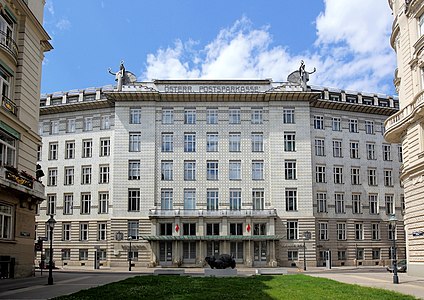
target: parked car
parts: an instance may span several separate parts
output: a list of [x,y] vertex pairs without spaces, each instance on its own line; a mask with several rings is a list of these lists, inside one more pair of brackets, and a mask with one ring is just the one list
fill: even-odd
[[[407,261],[405,260],[401,260],[397,262],[397,271],[400,272],[406,272],[407,270]],[[391,273],[394,271],[394,267],[393,264],[389,266],[388,265],[386,269]]]

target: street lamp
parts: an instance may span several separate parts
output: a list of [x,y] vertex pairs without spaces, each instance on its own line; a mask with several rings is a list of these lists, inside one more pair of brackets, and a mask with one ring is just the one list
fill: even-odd
[[304,262],[304,271],[308,270],[307,269],[306,264],[306,240],[309,240],[311,237],[311,232],[307,231],[306,230],[303,234],[303,248],[304,252],[303,254]]
[[128,237],[129,245],[129,251],[128,255],[129,265],[129,271],[131,271],[132,263],[132,248],[131,246],[132,236],[130,236]]
[[53,215],[50,215],[50,217],[46,224],[50,230],[50,248],[49,253],[50,251],[49,264],[49,270],[48,281],[48,285],[53,285],[53,278],[52,274],[53,262],[53,247],[52,243],[53,239],[53,231],[56,221],[53,217]]
[[390,225],[391,225],[392,233],[393,245],[392,252],[392,256],[393,264],[392,262],[393,268],[393,284],[398,284],[399,282],[397,266],[396,249],[396,225],[397,219],[395,214],[391,214],[388,220]]

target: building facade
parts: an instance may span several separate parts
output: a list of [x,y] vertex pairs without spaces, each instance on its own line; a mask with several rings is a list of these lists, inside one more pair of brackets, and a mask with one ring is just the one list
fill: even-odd
[[[328,265],[331,256],[332,266],[355,265],[388,265],[393,234],[387,223],[388,215],[396,212],[399,217],[397,232],[402,256],[404,256],[402,209],[403,190],[397,178],[401,161],[401,147],[383,141],[383,121],[397,110],[397,98],[319,88],[303,88],[300,84],[275,82],[271,80],[156,80],[152,82],[124,82],[120,88],[106,87],[45,95],[41,98],[40,133],[44,144],[39,153],[39,161],[46,173],[45,179],[47,199],[39,209],[37,236],[48,236],[44,223],[52,213],[58,222],[53,236],[54,258],[58,267],[106,267],[127,266],[129,256],[134,266],[204,266],[206,256],[229,252],[241,266],[303,266],[304,258],[309,266]],[[310,239],[303,239],[305,232],[311,233]]]
[[405,192],[405,217],[404,215],[406,233],[408,266],[408,274],[424,276],[424,200],[422,196],[424,189],[423,177],[424,171],[424,140],[423,136],[424,130],[423,116],[424,74],[424,56],[423,52],[424,42],[424,1],[418,0],[408,1],[390,0],[389,4],[393,12],[394,19],[390,42],[396,53],[398,66],[396,70],[394,83],[399,94],[400,104],[400,111],[389,118],[385,123],[386,131],[385,137],[388,142],[395,143],[402,143],[404,151],[404,160],[401,170],[401,179],[404,184]]
[[44,53],[52,48],[49,42],[50,38],[42,26],[44,1],[0,0],[0,89],[1,93],[0,122],[0,278],[29,276],[33,273],[35,212],[38,204],[44,200],[44,186],[35,179],[37,146],[42,144],[37,131],[38,124],[41,70]]

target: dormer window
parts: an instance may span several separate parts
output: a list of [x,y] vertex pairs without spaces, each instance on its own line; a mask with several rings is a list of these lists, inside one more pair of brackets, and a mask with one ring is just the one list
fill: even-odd
[[340,94],[330,94],[329,98],[330,98],[331,101],[341,101],[341,99]]

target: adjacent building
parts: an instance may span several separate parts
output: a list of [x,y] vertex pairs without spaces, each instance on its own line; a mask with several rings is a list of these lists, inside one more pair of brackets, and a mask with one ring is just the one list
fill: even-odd
[[0,93],[1,97],[0,114],[0,278],[29,276],[33,273],[34,253],[34,238],[35,216],[37,205],[44,200],[44,186],[35,179],[37,146],[42,144],[37,131],[38,124],[41,71],[44,52],[52,49],[49,42],[50,38],[42,26],[44,1],[36,0],[0,0]]
[[400,104],[400,111],[389,118],[385,124],[386,130],[385,139],[391,143],[402,143],[404,152],[404,161],[401,167],[401,180],[404,184],[405,192],[405,214],[404,218],[406,232],[408,267],[408,272],[412,275],[424,276],[424,201],[423,197],[424,187],[424,124],[423,119],[424,79],[424,56],[423,52],[424,46],[424,1],[420,0],[405,1],[395,0],[389,0],[389,4],[393,12],[394,19],[390,42],[397,55],[398,67],[395,71],[394,83],[399,94]]
[[382,265],[390,263],[393,232],[387,223],[388,215],[395,213],[399,219],[397,229],[398,255],[405,257],[403,226],[403,191],[398,178],[402,157],[402,147],[384,142],[384,119],[398,111],[398,99],[388,96],[304,86],[300,83],[278,82],[268,80],[157,80],[150,82],[123,81],[117,73],[118,88],[108,87],[79,90],[43,95],[41,100],[39,133],[43,142],[38,157],[46,176],[44,180],[47,200],[41,204],[37,218],[37,236],[48,237],[44,223],[52,213],[58,222],[53,235],[54,259],[58,267],[81,267],[86,268],[128,266],[128,257],[135,266],[204,266],[206,256],[230,252],[240,266],[303,266],[304,258],[309,266],[334,265]]

